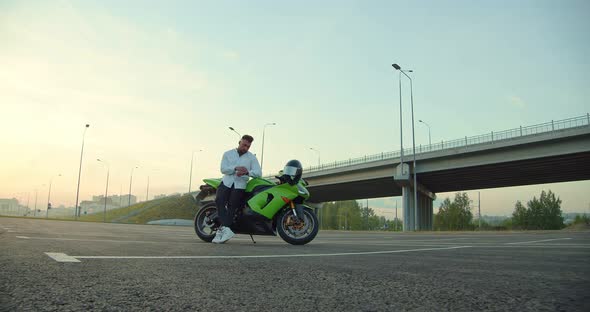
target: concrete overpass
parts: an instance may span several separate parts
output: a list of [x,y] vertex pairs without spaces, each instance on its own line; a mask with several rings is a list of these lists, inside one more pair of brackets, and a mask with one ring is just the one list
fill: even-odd
[[[416,168],[412,167],[413,155],[410,148],[404,151],[404,162],[409,168],[409,174],[401,175],[399,152],[373,155],[304,169],[304,177],[310,184],[311,202],[320,202],[371,198],[402,195],[404,214],[404,230],[425,230],[432,229],[433,201],[436,192],[466,191],[465,190],[585,180],[590,179],[590,114],[584,116],[519,128],[446,142],[441,142],[431,146],[421,147],[416,152]],[[414,211],[413,184],[413,173],[417,173],[418,191],[418,208]]]

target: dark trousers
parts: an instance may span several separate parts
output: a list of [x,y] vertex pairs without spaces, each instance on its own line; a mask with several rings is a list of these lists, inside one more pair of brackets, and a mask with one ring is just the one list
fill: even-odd
[[222,183],[221,183],[217,190],[216,195],[216,206],[218,210],[218,214],[222,225],[225,226],[231,226],[234,216],[236,209],[241,209],[244,205],[244,201],[245,189],[235,189],[233,184],[231,188],[229,188]]

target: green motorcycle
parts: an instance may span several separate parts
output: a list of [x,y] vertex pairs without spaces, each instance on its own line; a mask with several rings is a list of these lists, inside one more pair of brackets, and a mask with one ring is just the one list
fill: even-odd
[[[263,178],[254,178],[249,180],[245,189],[246,199],[246,206],[236,209],[233,223],[230,227],[235,234],[249,234],[253,240],[252,235],[278,235],[285,241],[294,245],[303,245],[313,240],[319,231],[319,223],[313,209],[304,202],[311,196],[306,187],[308,182],[301,178],[302,170],[299,164],[299,169],[287,165],[277,176],[278,184]],[[198,209],[194,219],[194,225],[197,236],[204,241],[208,242],[212,241],[220,224],[214,198],[215,192],[221,183],[221,179],[204,179],[205,184],[200,187],[200,192],[196,197]]]

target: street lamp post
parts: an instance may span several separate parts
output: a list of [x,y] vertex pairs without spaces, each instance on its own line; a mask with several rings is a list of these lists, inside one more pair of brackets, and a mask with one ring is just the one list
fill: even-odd
[[[403,143],[403,129],[402,124],[403,126],[402,107],[402,97],[401,76],[401,72],[400,70],[398,82],[399,80],[399,100],[400,122],[400,158],[401,172],[402,176],[404,174],[403,169],[404,168],[403,163],[404,165],[403,158],[404,154]],[[391,65],[397,70],[401,68],[396,64]]]
[[263,130],[262,146],[261,157],[261,172],[262,172],[264,157],[264,150],[265,134],[265,130],[267,126],[272,125],[276,125],[276,123],[268,123],[264,125]]
[[396,199],[395,216],[394,232],[395,231],[397,231],[398,209],[398,203]]
[[84,134],[82,134],[82,151],[80,151],[80,169],[78,169],[78,187],[76,190],[76,207],[74,207],[75,215],[76,215],[75,219],[77,220],[80,215],[80,211],[78,208],[78,200],[80,196],[80,178],[82,175],[82,156],[84,156],[84,140],[86,137],[86,131],[90,125],[86,123],[86,127],[84,129]]
[[[415,130],[413,102],[413,82],[411,77],[403,70],[401,68],[398,64],[392,64],[393,67],[400,72],[400,74],[404,74],[408,78],[410,82],[411,100],[412,138],[413,142],[413,160],[414,182],[414,230],[418,229],[417,222],[418,213],[417,200],[417,182],[416,163],[415,140]],[[400,120],[401,118],[401,75],[400,76]],[[412,70],[408,70],[408,72],[413,72]],[[401,128],[401,121],[400,126]],[[403,147],[402,152],[403,154]],[[403,169],[403,163],[402,166]]]
[[30,212],[29,203],[30,197],[30,193],[27,193],[27,200],[26,213],[27,217],[29,213]]
[[481,204],[480,195],[480,191],[478,191],[478,225],[480,232],[481,230]]
[[149,196],[149,187],[150,177],[148,174],[147,181],[146,196],[146,200],[145,200],[147,203]]
[[424,124],[428,127],[429,141],[429,150],[431,150],[431,129],[430,125],[423,121],[424,120],[419,120],[419,122]]
[[369,199],[366,199],[366,208],[365,215],[366,229],[369,230],[370,230],[369,225],[369,202],[368,204]]
[[237,134],[239,134],[237,135],[241,138],[242,137],[240,133],[236,131],[233,127],[229,126],[231,127],[228,127],[229,129]]
[[35,189],[35,198],[34,213],[34,217],[36,217],[37,207],[37,201],[38,191],[39,190]]
[[320,166],[320,151],[311,147],[309,149],[317,153],[318,155],[318,170]]
[[[50,201],[51,189],[52,185],[52,181],[55,176],[52,176],[50,179],[49,187],[48,192],[47,208],[46,213],[46,220],[48,217],[48,213],[51,206]],[[59,176],[61,176],[61,174],[56,175]]]
[[139,168],[139,166],[134,166],[136,167],[132,167],[130,177],[130,182],[128,198],[128,215],[129,213],[130,202],[131,192],[132,181],[133,173],[134,169]]
[[[34,217],[36,217],[37,207],[37,200],[38,192],[38,188],[36,188],[35,191],[35,208]],[[39,186],[43,187],[47,185],[46,184],[42,184]]]
[[81,152],[79,169],[79,173],[77,186],[75,210],[75,219],[77,220],[79,216],[80,212],[78,208],[79,198],[79,191],[80,185],[81,171],[83,155],[84,145],[85,134],[87,129],[89,128],[89,124],[86,124],[85,127],[83,135],[82,145]]
[[347,214],[338,214],[338,230],[342,230],[341,219],[341,217],[344,217],[345,219],[344,231],[348,229],[348,224],[347,220],[348,218]]
[[103,221],[104,222],[106,222],[106,210],[107,202],[108,190],[109,176],[110,170],[110,166],[106,161],[99,159],[96,160],[103,163],[107,166],[107,168],[106,185],[104,199]]
[[[150,180],[150,176],[148,172],[147,181],[146,196],[146,201],[145,199],[146,203],[149,199],[149,194]],[[159,171],[158,169],[152,169],[152,173]]]
[[[192,151],[191,160],[190,170],[189,177],[189,184],[188,193],[190,193],[191,192],[192,176],[193,163],[195,151]],[[201,149],[197,151],[200,152],[204,151]]]

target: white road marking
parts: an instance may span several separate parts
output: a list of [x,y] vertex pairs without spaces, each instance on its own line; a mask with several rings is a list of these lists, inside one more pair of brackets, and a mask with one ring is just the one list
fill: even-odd
[[46,252],[47,255],[58,262],[82,262],[73,257],[66,255],[68,254],[60,253],[54,253]]
[[437,241],[454,240],[460,240],[467,239],[471,239],[474,237],[464,237],[460,238],[436,238],[431,241]]
[[[353,245],[360,244],[364,246],[369,245],[399,245],[422,246],[440,246],[447,245],[454,246],[460,243],[456,242],[440,242],[428,240],[421,241],[407,240],[399,240],[385,241],[375,242],[371,240],[359,241],[350,241],[346,240],[338,241],[322,241],[321,239],[313,240],[313,244]],[[480,245],[495,244],[498,242],[462,242],[471,245]]]
[[[469,242],[470,246],[476,248],[551,248],[590,248],[590,245],[578,244],[536,244],[524,245],[526,244],[511,245],[503,244],[499,242],[487,242],[485,243]],[[367,243],[363,242],[362,246],[376,246],[385,247],[389,246],[420,247],[432,247],[451,246],[455,246],[458,244],[448,243],[422,243],[416,244],[404,241],[398,241],[400,242]],[[320,244],[339,245],[351,245],[359,242],[317,242],[314,240],[311,244],[316,245]]]
[[[16,236],[19,238],[35,239],[44,240],[48,240],[69,241],[81,241],[102,242],[127,243],[167,243],[165,244],[172,243],[187,243],[189,242],[164,241],[144,241],[122,240],[113,240],[91,239],[80,239],[64,238],[60,238],[38,237],[22,237]],[[190,242],[192,244],[195,242]]]
[[[503,243],[495,242],[469,242],[470,247],[479,247],[483,248],[488,247],[497,248],[501,246],[506,247],[516,247],[539,248],[543,247],[566,248],[590,248],[590,246],[582,244],[534,244],[537,242],[543,242],[570,239],[572,238],[561,238],[559,239],[553,239],[511,243],[505,243],[502,245],[497,245]],[[121,243],[162,244],[160,243],[171,244],[207,244],[196,238],[190,241],[184,241],[180,240],[176,241],[117,240],[101,239],[86,239],[62,238],[40,237],[16,236],[16,238],[23,239],[53,240],[62,241],[87,241],[92,242]],[[389,246],[412,247],[429,247],[456,246],[456,243],[446,242],[439,242],[427,240],[397,240],[385,242],[374,242],[367,240],[363,242],[363,246],[379,246],[384,247]],[[358,244],[360,241],[326,241],[319,238],[310,243],[314,245],[351,245]],[[256,242],[267,244],[287,244],[278,238],[268,237],[257,237]],[[248,243],[252,241],[249,237],[236,237],[231,240],[235,242],[240,241]],[[524,245],[528,243],[532,243],[529,245]]]
[[[456,249],[465,248],[469,248],[472,246],[454,246],[456,247],[438,248],[429,248],[402,250],[384,251],[362,252],[336,253],[324,254],[294,254],[272,255],[251,255],[215,256],[71,256],[61,253],[45,253],[49,256],[59,262],[80,262],[76,259],[234,259],[257,258],[280,258],[303,257],[319,257],[340,256],[363,255],[383,254],[400,253],[427,251],[434,251]],[[71,259],[75,260],[77,261],[72,261]]]
[[525,244],[532,243],[545,242],[549,241],[564,240],[568,240],[573,238],[557,238],[555,239],[547,239],[543,240],[529,241],[521,242],[505,243],[508,245]]
[[[195,236],[195,239],[189,242],[185,241],[147,241],[125,240],[119,240],[97,239],[85,239],[63,238],[39,237],[16,236],[17,238],[26,239],[50,240],[65,241],[79,241],[100,242],[123,243],[138,243],[159,244],[163,243],[168,244],[185,244],[206,243],[202,241]],[[232,241],[251,241],[250,239],[240,238],[233,238]],[[264,240],[265,243],[279,243],[283,244],[283,242],[278,240],[272,241],[268,240]],[[256,241],[261,241],[260,239]]]
[[566,248],[575,249],[590,249],[590,245],[572,244],[537,244],[525,245],[521,244],[517,245],[509,245],[506,244],[502,245],[495,245],[475,246],[472,247],[476,248],[520,248],[543,249],[562,249]]

